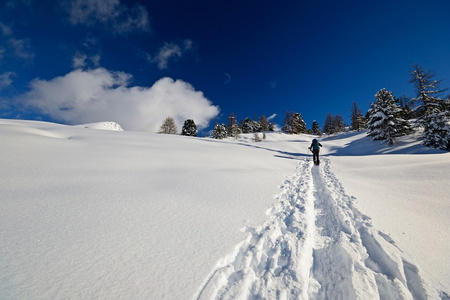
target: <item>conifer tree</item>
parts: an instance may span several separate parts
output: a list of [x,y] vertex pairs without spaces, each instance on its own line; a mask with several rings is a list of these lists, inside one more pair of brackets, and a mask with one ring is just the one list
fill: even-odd
[[188,136],[192,136],[196,137],[197,135],[197,127],[195,123],[192,119],[187,119],[184,123],[183,127],[182,128],[182,135]]
[[294,113],[291,120],[292,133],[296,134],[307,133],[307,128],[306,124],[303,119],[302,115],[299,113]]
[[252,120],[247,117],[244,121],[242,125],[242,132],[245,133],[253,133],[254,131],[254,127],[253,129],[254,124]]
[[371,109],[369,110],[368,131],[368,135],[371,136],[373,140],[387,140],[388,145],[393,145],[395,142],[395,138],[404,135],[411,133],[410,123],[399,117],[401,111],[400,107],[396,104],[395,100],[391,92],[382,89],[375,95],[376,101],[371,104]]
[[212,132],[211,133],[211,137],[217,139],[223,139],[227,137],[227,129],[225,125],[226,124],[220,124],[216,123]]
[[236,125],[237,127],[237,119],[233,112],[232,112],[228,118],[228,122],[227,131],[229,136],[233,136],[233,131],[235,127]]
[[361,111],[356,102],[353,102],[353,105],[351,111],[351,120],[350,129],[352,130],[359,131],[367,128],[367,123]]
[[162,134],[177,134],[177,128],[175,122],[173,118],[169,116],[169,117],[166,118],[160,127],[160,128],[157,133]]
[[311,133],[311,134],[320,136],[322,135],[322,131],[321,133],[320,128],[318,123],[315,119],[312,124]]
[[423,145],[450,151],[450,110],[447,101],[438,97],[438,95],[444,91],[439,89],[439,85],[440,81],[434,80],[435,74],[415,64],[411,73],[412,79],[411,77],[410,83],[414,83],[417,93],[417,97],[412,100],[420,104],[414,109],[420,112],[419,116],[416,121],[418,125],[423,127],[424,131],[423,134],[424,140]]

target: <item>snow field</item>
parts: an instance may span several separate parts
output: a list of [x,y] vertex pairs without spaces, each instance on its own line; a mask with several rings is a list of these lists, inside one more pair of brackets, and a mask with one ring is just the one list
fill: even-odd
[[330,169],[330,160],[324,159],[320,167],[312,166],[312,159],[302,158],[294,175],[284,181],[276,204],[268,211],[268,220],[262,225],[256,228],[247,228],[250,237],[238,245],[233,253],[220,260],[218,264],[194,298],[199,299],[386,299],[439,299],[438,292],[427,286],[418,273],[418,268],[402,258],[402,251],[395,246],[392,240],[387,241],[373,229],[370,218],[360,213],[352,204],[352,198],[346,195],[344,189]]
[[393,147],[370,141],[363,132],[322,138],[322,165],[313,167],[308,149],[313,136],[267,133],[267,141],[252,143],[252,135],[244,135],[239,139],[217,140],[136,132],[109,131],[32,121],[0,120],[0,299],[103,299],[122,298],[145,299],[205,299],[212,298],[323,299],[332,297],[339,299],[447,299],[450,288],[449,194],[450,154],[420,146],[420,140],[413,136],[403,138]]

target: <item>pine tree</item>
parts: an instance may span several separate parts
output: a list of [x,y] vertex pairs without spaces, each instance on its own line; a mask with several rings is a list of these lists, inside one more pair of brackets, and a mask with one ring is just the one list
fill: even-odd
[[320,136],[322,135],[322,131],[321,133],[320,128],[318,123],[315,119],[312,124],[311,133],[311,134]]
[[439,85],[440,81],[434,80],[435,74],[415,64],[411,73],[412,79],[411,77],[410,83],[414,83],[417,91],[417,97],[412,100],[420,104],[414,110],[420,112],[416,122],[420,127],[421,125],[424,129],[423,135],[424,139],[423,145],[450,151],[450,113],[449,102],[436,96],[445,91],[439,89]]
[[183,127],[182,128],[182,135],[188,136],[192,136],[196,137],[197,135],[197,127],[195,123],[192,119],[187,119],[184,123]]
[[432,111],[429,111],[427,115],[425,115],[424,119],[424,123],[426,124],[423,135],[424,137],[423,145],[434,148],[450,151],[450,112],[446,110],[442,111],[436,108]]
[[270,123],[268,125],[268,131],[272,131],[271,132],[275,131],[275,126],[273,122],[274,121],[270,121]]
[[367,128],[367,123],[361,111],[356,102],[353,102],[353,105],[351,111],[351,120],[350,129],[352,130],[359,131]]
[[228,118],[228,122],[227,131],[229,136],[233,136],[233,130],[237,124],[237,119],[233,112],[232,112]]
[[211,137],[217,139],[223,139],[227,137],[227,129],[225,125],[226,124],[220,124],[216,123],[212,132],[211,133]]
[[262,126],[260,122],[256,120],[252,121],[252,124],[253,132],[262,132],[263,130],[262,131]]
[[292,133],[296,134],[307,133],[307,128],[306,124],[303,119],[302,115],[299,113],[294,113],[291,120]]
[[254,124],[252,120],[251,120],[247,117],[244,121],[242,125],[242,132],[245,133],[253,133],[254,131],[254,127],[253,129]]
[[292,134],[293,133],[292,126],[292,117],[294,114],[294,112],[286,112],[286,114],[284,118],[283,123],[282,131],[288,134]]
[[169,116],[169,117],[166,118],[162,124],[158,132],[156,133],[163,134],[177,134],[177,128],[175,122],[173,118]]
[[369,110],[368,131],[368,135],[372,137],[373,140],[387,140],[388,145],[393,145],[395,142],[395,138],[404,135],[411,133],[410,123],[399,117],[401,110],[399,106],[396,103],[392,93],[382,89],[375,95],[376,101],[371,104],[371,109]]

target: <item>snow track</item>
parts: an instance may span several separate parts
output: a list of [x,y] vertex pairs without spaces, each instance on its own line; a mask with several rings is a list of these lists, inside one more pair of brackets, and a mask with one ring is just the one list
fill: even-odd
[[249,235],[247,239],[235,247],[234,252],[221,260],[197,293],[194,299],[440,299],[436,291],[429,290],[421,278],[417,267],[403,258],[402,253],[388,236],[377,232],[372,226],[370,219],[353,207],[352,201],[330,169],[330,161],[324,158],[320,166],[314,166],[309,158],[302,158],[294,174],[285,180],[277,197],[277,203],[267,212],[268,220],[262,225],[256,228],[246,228]]

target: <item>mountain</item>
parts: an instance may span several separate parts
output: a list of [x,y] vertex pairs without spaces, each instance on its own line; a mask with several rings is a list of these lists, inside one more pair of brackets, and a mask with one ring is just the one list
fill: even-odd
[[69,126],[43,122],[0,119],[0,132],[2,139],[0,162],[0,299],[61,298],[91,298],[202,299],[212,297],[232,298],[245,295],[271,299],[342,297],[346,299],[390,298],[415,299],[447,299],[450,290],[449,187],[450,153],[423,147],[419,138],[413,135],[402,138],[392,147],[370,140],[364,131],[321,138],[321,166],[314,166],[308,148],[314,136],[267,133],[264,142],[254,143],[252,134],[244,135],[238,140],[231,139],[219,140],[139,132],[88,130],[83,126]]

